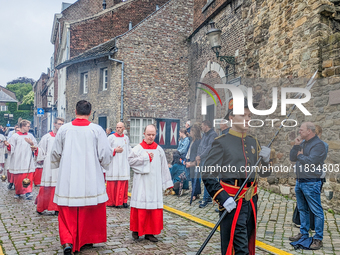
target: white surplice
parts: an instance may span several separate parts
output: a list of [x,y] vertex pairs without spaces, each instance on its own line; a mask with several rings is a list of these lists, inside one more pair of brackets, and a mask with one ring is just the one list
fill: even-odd
[[[129,163],[134,172],[132,192],[130,206],[139,209],[163,209],[163,192],[168,188],[172,187],[173,183],[164,151],[161,147],[157,145],[156,149],[145,149],[139,144],[133,148],[128,158],[129,159]],[[153,153],[154,155],[151,163],[148,153]]]
[[130,142],[129,143],[129,138],[125,135],[118,137],[114,134],[108,136],[108,140],[113,151],[116,147],[120,146],[124,150],[120,153],[116,153],[113,157],[112,161],[108,170],[106,173],[106,180],[111,181],[117,181],[117,180],[121,181],[130,180],[130,166],[128,161],[128,157],[131,151]]
[[9,153],[11,158],[9,164],[9,172],[13,174],[20,174],[27,173],[35,171],[35,161],[34,163],[31,147],[25,140],[25,138],[30,138],[36,147],[37,142],[31,133],[27,133],[23,134],[19,132],[12,134],[8,141],[10,145],[10,149]]
[[5,136],[1,134],[0,135],[0,164],[1,164],[5,163],[5,159],[6,147],[3,142],[4,141],[6,140]]
[[104,130],[99,125],[91,123],[87,126],[77,126],[70,123],[68,123],[60,127],[56,136],[51,153],[51,169],[59,168],[57,183],[53,202],[61,206],[76,206],[74,207],[96,205],[108,201],[102,167],[107,169],[112,159],[113,150],[111,149]]
[[56,137],[52,136],[49,132],[42,137],[42,138],[38,145],[38,152],[36,157],[35,158],[35,162],[44,161],[43,165],[42,166],[37,164],[37,168],[43,168],[43,170],[41,178],[41,182],[40,186],[49,187],[55,187],[58,179],[58,168],[54,169],[51,169],[51,153],[55,138]]

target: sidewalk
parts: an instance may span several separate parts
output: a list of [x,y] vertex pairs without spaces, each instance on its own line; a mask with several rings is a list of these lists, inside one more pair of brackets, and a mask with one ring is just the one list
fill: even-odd
[[[321,250],[315,251],[301,250],[295,251],[288,239],[291,236],[299,233],[299,229],[295,227],[292,221],[292,217],[296,201],[291,199],[286,199],[285,197],[272,193],[266,191],[260,190],[259,194],[257,222],[258,225],[257,240],[285,251],[294,254],[340,254],[340,215],[330,213],[325,211],[324,246]],[[209,204],[206,208],[200,209],[198,200],[194,201],[190,207],[190,196],[187,190],[185,194],[179,198],[176,196],[170,196],[164,197],[164,204],[215,224],[218,220],[219,214],[215,212],[217,205]]]

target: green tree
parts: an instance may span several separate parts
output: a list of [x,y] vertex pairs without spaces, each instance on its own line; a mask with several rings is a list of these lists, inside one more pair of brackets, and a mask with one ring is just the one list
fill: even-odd
[[15,93],[18,100],[19,101],[21,102],[22,101],[24,96],[27,95],[31,90],[32,92],[32,85],[29,83],[17,83],[15,84],[9,84],[5,87],[9,90]]
[[22,104],[24,104],[30,105],[34,104],[34,92],[32,89],[29,93],[24,96],[23,95]]

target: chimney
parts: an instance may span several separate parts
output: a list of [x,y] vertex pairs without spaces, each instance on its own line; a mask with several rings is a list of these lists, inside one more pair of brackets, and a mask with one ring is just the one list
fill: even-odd
[[102,7],[103,5],[103,10],[107,9],[106,8],[106,0],[103,0]]

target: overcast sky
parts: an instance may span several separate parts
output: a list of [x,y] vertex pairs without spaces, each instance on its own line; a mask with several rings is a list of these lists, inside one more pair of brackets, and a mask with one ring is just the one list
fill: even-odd
[[0,86],[6,86],[7,82],[11,81],[19,77],[33,78],[34,80],[38,80],[42,72],[46,72],[49,67],[51,58],[53,51],[53,46],[50,41],[54,15],[56,13],[60,13],[62,2],[73,3],[77,1],[73,0],[18,0],[0,0],[1,5],[0,12]]

